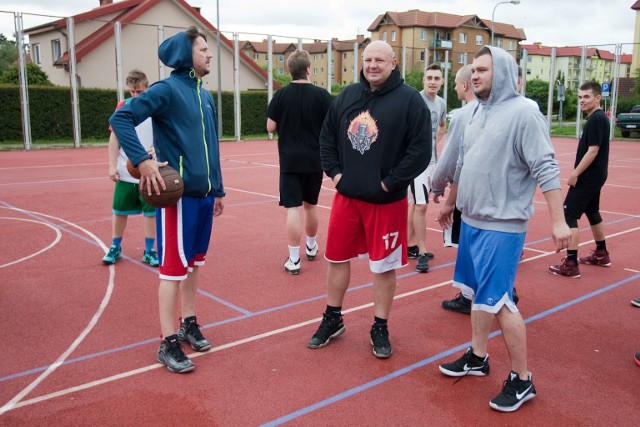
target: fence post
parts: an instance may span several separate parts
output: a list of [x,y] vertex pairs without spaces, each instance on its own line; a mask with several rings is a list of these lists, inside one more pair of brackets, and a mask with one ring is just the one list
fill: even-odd
[[116,69],[117,91],[117,97],[118,103],[124,99],[123,70],[122,47],[122,30],[120,21],[116,21],[114,24],[115,53],[116,55]]
[[240,91],[239,48],[239,33],[235,32],[237,33],[233,33],[234,45],[234,104],[235,126],[235,137],[236,141],[241,141],[241,108]]
[[22,122],[24,146],[25,150],[30,150],[32,142],[30,119],[30,113],[28,95],[28,83],[25,58],[25,54],[23,34],[23,29],[22,14],[19,12],[14,12],[14,22],[16,33],[16,44],[18,52],[19,76],[20,96],[21,104]]
[[80,124],[81,125],[79,108],[78,89],[76,73],[75,39],[74,32],[74,21],[72,17],[68,17],[67,20],[69,61],[70,67],[69,66],[71,88],[72,104],[72,113],[74,132],[74,145],[76,148],[80,148],[81,136]]

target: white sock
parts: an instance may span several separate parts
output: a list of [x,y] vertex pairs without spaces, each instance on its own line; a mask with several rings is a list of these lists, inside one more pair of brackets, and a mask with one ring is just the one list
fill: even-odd
[[463,297],[469,300],[472,300],[473,298],[473,293],[469,292],[470,291],[461,290],[461,293]]
[[298,246],[294,247],[290,246],[288,246],[289,252],[289,257],[292,262],[297,263],[299,260],[300,259],[299,254],[300,247]]
[[306,239],[307,240],[306,244],[309,249],[313,249],[317,244],[316,240],[316,236],[310,237],[311,236],[307,236]]

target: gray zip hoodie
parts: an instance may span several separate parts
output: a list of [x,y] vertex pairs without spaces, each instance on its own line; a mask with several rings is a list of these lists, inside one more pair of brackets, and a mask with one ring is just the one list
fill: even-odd
[[533,211],[533,197],[538,184],[543,192],[560,188],[559,170],[544,118],[526,99],[517,93],[517,65],[513,57],[501,48],[489,47],[492,55],[493,72],[492,89],[487,100],[478,99],[478,104],[464,131],[461,155],[458,160],[455,179],[459,185],[456,205],[462,212],[462,218],[467,224],[480,229],[514,233],[525,232]]

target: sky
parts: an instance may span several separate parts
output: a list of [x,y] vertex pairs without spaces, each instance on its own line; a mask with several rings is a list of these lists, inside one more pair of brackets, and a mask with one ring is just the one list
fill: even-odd
[[[202,6],[202,15],[215,26],[217,21],[216,3],[220,10],[220,30],[230,39],[233,32],[239,32],[241,40],[261,40],[271,33],[276,41],[291,41],[277,36],[310,39],[354,39],[357,34],[371,35],[367,29],[379,14],[389,11],[401,12],[416,9],[431,12],[441,12],[462,15],[473,15],[490,20],[493,14],[496,22],[508,23],[523,29],[527,37],[525,44],[539,42],[548,46],[597,46],[613,52],[615,44],[623,44],[623,53],[631,53],[634,33],[635,13],[631,8],[636,0],[522,0],[516,5],[500,0],[328,0],[313,3],[320,6],[305,6],[312,3],[280,0],[209,0],[186,0],[193,6]],[[23,16],[23,27],[28,28],[63,17],[85,12],[99,5],[99,0],[3,0],[0,4],[0,32],[11,38],[15,31],[13,14],[8,12],[21,12]],[[27,14],[49,15],[44,17]]]

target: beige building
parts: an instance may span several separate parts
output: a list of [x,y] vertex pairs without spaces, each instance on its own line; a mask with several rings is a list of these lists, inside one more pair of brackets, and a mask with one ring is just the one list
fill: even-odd
[[[615,66],[615,55],[609,51],[597,48],[587,48],[586,52],[584,81],[592,80],[600,83],[613,81]],[[582,47],[557,47],[556,52],[555,72],[553,77],[554,81],[560,71],[565,75],[567,87],[577,91],[580,79]],[[552,48],[536,43],[532,45],[522,45],[522,49],[527,49],[527,80],[539,79],[546,81],[550,81],[550,73]],[[619,71],[619,77],[628,77],[630,65],[629,60],[631,55],[622,55]]]
[[[462,16],[437,12],[426,12],[418,10],[410,10],[406,12],[386,12],[378,16],[368,28],[372,40],[384,40],[393,47],[401,67],[402,65],[402,47],[406,50],[406,70],[423,69],[430,63],[440,63],[443,68],[450,67],[454,73],[464,65],[472,62],[473,56],[481,47],[491,43],[491,30],[492,24],[490,20],[482,19],[475,15]],[[494,43],[512,54],[515,60],[519,58],[519,43],[526,39],[524,31],[509,24],[494,22]],[[449,63],[445,65],[445,54],[449,51]]]
[[634,43],[633,47],[631,69],[636,70],[640,65],[640,4],[640,0],[636,0],[631,7],[632,10],[634,10],[636,15],[634,31]]
[[[157,48],[163,40],[191,26],[199,27],[206,32],[209,46],[213,55],[211,73],[203,79],[205,87],[216,90],[218,78],[216,41],[216,29],[194,8],[183,0],[127,0],[115,2],[111,0],[94,0],[97,7],[87,12],[73,16],[74,24],[77,81],[81,87],[117,89],[115,22],[121,22],[122,67],[124,75],[134,67],[144,71],[152,82],[168,76],[171,70],[158,60]],[[66,18],[24,30],[29,40],[32,61],[44,70],[53,84],[64,86],[70,86],[69,37]],[[266,89],[267,75],[250,57],[240,54],[240,90]],[[221,78],[223,91],[232,91],[234,87],[233,78],[233,43],[221,34]]]
[[[362,64],[361,54],[363,50],[371,40],[359,34],[356,39],[348,40],[339,40],[335,38],[331,40],[331,65],[329,65],[328,42],[321,40],[315,40],[309,43],[302,43],[302,48],[310,53],[311,61],[311,74],[310,79],[313,84],[327,89],[329,69],[333,66],[332,83],[342,85],[349,84],[354,81],[353,74],[354,61],[357,61],[358,74]],[[279,43],[273,40],[272,47],[274,74],[283,75],[288,74],[286,63],[290,54],[298,48],[298,43]],[[241,49],[247,57],[252,58],[264,70],[268,65],[268,41],[264,40],[261,42],[245,41],[241,43]],[[358,55],[354,55],[357,46]]]

